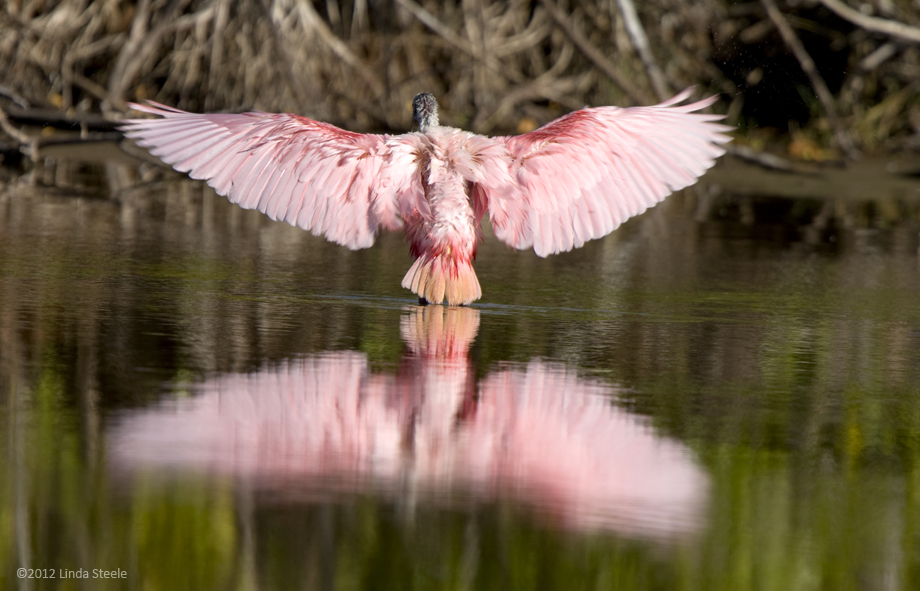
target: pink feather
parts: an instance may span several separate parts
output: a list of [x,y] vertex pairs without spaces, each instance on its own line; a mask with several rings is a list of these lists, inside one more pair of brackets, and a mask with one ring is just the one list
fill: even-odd
[[[690,95],[688,90],[657,106],[626,108],[610,107],[586,108],[560,118],[535,131],[515,137],[493,138],[506,144],[512,160],[512,173],[517,179],[517,200],[526,206],[511,216],[492,195],[508,190],[502,186],[487,186],[485,190],[496,236],[513,247],[525,248],[532,244],[537,254],[543,256],[569,250],[582,244],[582,230],[588,239],[598,238],[612,231],[629,217],[639,214],[662,200],[671,192],[689,186],[725,151],[720,145],[729,141],[730,127],[715,123],[721,116],[693,113],[714,103],[715,97],[683,106],[676,105]],[[566,233],[549,240],[538,235],[550,230],[538,221],[548,215],[576,230],[573,237]],[[584,201],[591,203],[589,216],[577,205]],[[590,199],[599,193],[607,199]]]
[[379,228],[404,231],[416,261],[402,282],[428,302],[466,305],[482,296],[472,264],[481,235],[479,224],[487,211],[496,237],[517,249],[533,248],[540,257],[573,249],[613,231],[628,218],[640,214],[675,191],[693,184],[723,152],[730,127],[717,123],[722,116],[697,112],[714,103],[715,97],[681,106],[690,94],[690,89],[656,106],[626,108],[610,107],[586,108],[564,116],[532,132],[518,136],[489,138],[452,128],[432,126],[421,132],[393,136],[355,133],[296,115],[253,112],[241,114],[193,114],[155,103],[130,106],[161,119],[127,119],[121,127],[127,135],[178,170],[206,181],[219,193],[245,208],[257,208],[274,219],[283,220],[355,250],[372,246]]

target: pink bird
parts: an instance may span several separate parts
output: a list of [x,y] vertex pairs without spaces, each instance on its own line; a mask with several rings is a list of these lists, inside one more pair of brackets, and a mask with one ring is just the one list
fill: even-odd
[[565,115],[532,132],[510,137],[488,137],[439,125],[436,99],[429,93],[417,94],[412,105],[420,131],[395,136],[355,133],[297,115],[254,112],[239,114],[193,114],[155,103],[130,106],[163,119],[128,119],[122,125],[126,135],[178,170],[204,180],[220,194],[247,209],[256,208],[276,220],[283,220],[352,249],[371,247],[380,228],[404,231],[414,260],[401,285],[419,295],[420,303],[468,304],[481,297],[481,287],[472,265],[481,236],[481,219],[488,212],[495,236],[516,249],[532,248],[541,257],[581,247],[586,241],[607,235],[627,219],[660,202],[673,191],[692,185],[724,151],[730,127],[718,123],[720,115],[696,113],[716,101],[716,96],[684,106],[679,104],[690,96],[690,88],[660,105],[628,108],[610,107],[585,108]]

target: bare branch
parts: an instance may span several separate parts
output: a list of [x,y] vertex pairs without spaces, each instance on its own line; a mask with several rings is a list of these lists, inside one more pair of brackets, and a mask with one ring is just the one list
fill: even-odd
[[756,150],[748,146],[734,143],[724,146],[727,152],[739,158],[752,162],[769,169],[788,171],[794,171],[803,172],[803,167],[796,165],[792,161],[770,153]]
[[[159,48],[162,38],[171,33],[193,26],[200,20],[213,18],[215,8],[211,7],[197,13],[177,18],[167,18],[146,35],[145,33],[150,17],[146,13],[150,2],[142,0],[141,7],[139,7],[127,41],[119,54],[115,69],[110,78],[108,93],[110,104],[121,111],[125,108],[124,97],[126,91],[140,72],[143,65]],[[178,13],[189,4],[192,0],[175,0],[171,8],[170,15]]]
[[897,21],[868,16],[853,9],[839,0],[819,0],[823,5],[842,18],[851,22],[864,29],[869,31],[888,35],[916,43],[920,43],[920,28],[913,27]]
[[864,71],[873,71],[886,61],[895,55],[901,49],[897,43],[889,42],[882,45],[859,62],[859,67]]
[[29,108],[31,106],[27,100],[18,93],[10,86],[0,84],[0,96],[5,96],[22,108]]
[[[508,68],[503,68],[495,58],[506,53],[507,49],[501,45],[496,50],[490,50],[486,56],[467,40],[457,35],[441,22],[432,14],[411,0],[396,0],[397,3],[411,13],[418,20],[449,44],[466,53],[478,61],[484,62],[486,67],[518,84],[525,82],[525,78],[518,72]],[[511,42],[518,43],[518,39],[512,39]],[[539,43],[539,39],[532,43]]]
[[310,2],[298,2],[297,7],[300,19],[304,26],[313,29],[330,49],[335,54],[344,62],[356,70],[367,83],[378,99],[382,98],[385,93],[383,84],[374,71],[355,55],[344,42],[340,40],[318,15]]
[[507,114],[513,109],[515,105],[523,101],[536,98],[550,98],[554,99],[574,89],[577,85],[577,81],[573,78],[562,78],[561,76],[570,62],[574,51],[570,43],[563,46],[559,57],[551,68],[531,82],[519,85],[513,90],[505,94],[498,106],[488,117],[483,113],[479,114],[472,124],[473,129],[481,133],[487,133]]
[[642,104],[648,102],[617,70],[616,68],[597,47],[592,44],[575,26],[558,6],[551,0],[541,0],[549,13],[559,27],[588,59],[603,73],[610,79],[637,104]]
[[533,17],[526,30],[517,35],[505,39],[499,44],[490,49],[490,54],[494,57],[501,57],[513,54],[527,50],[541,42],[552,30],[552,24],[547,21],[545,10],[537,9],[534,13]]
[[396,0],[397,3],[412,14],[419,21],[434,32],[439,36],[452,45],[477,59],[481,57],[467,40],[453,33],[449,28],[444,25],[433,15],[422,7],[411,0]]
[[824,108],[826,115],[840,147],[850,159],[856,159],[860,157],[849,135],[840,122],[833,97],[811,58],[791,27],[785,19],[773,0],[761,0],[769,18],[777,28],[784,42],[799,62],[802,69],[809,79],[815,92]]
[[20,144],[19,151],[33,159],[37,157],[38,152],[37,137],[33,137],[26,134],[14,126],[9,120],[4,110],[0,106],[0,128],[8,135]]
[[[297,74],[293,59],[284,42],[282,28],[284,17],[281,9],[269,0],[262,0],[262,6],[271,25],[272,41],[274,52],[283,63],[280,71],[289,89],[294,95],[300,104],[309,103],[310,93],[304,80]],[[218,11],[222,6],[218,4]]]
[[12,125],[7,116],[6,112],[0,106],[0,128],[9,136],[21,144],[25,145],[29,145],[33,142],[33,138]]
[[656,63],[643,27],[639,18],[632,0],[618,0],[618,4],[622,13],[625,27],[640,58],[644,65],[653,89],[660,100],[664,101],[673,94],[667,82],[663,73]]
[[214,105],[215,94],[214,89],[219,83],[219,74],[224,57],[224,36],[229,18],[230,10],[229,0],[218,0],[216,3],[216,12],[212,42],[208,76],[208,94],[205,100],[205,106],[206,110],[210,110]]

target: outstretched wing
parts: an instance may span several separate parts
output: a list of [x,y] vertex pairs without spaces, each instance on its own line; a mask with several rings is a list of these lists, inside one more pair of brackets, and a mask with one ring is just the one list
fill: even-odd
[[480,184],[479,190],[484,192],[494,232],[498,238],[518,249],[533,248],[540,257],[580,247],[588,240],[601,237],[611,232],[628,218],[639,214],[662,200],[672,192],[693,184],[725,150],[720,145],[731,140],[725,133],[732,128],[714,122],[724,118],[719,115],[694,113],[715,102],[715,97],[683,106],[677,105],[690,95],[690,89],[657,106],[625,108],[611,107],[587,108],[571,113],[527,134],[493,139],[505,143],[511,157],[510,172],[517,184],[510,187],[497,182]]
[[410,138],[352,133],[328,124],[295,115],[254,112],[242,114],[193,114],[154,103],[147,105],[130,104],[133,109],[162,116],[158,119],[125,120],[120,128],[131,138],[167,163],[196,179],[203,179],[220,194],[247,209],[256,208],[276,220],[283,220],[352,249],[365,248],[373,244],[379,226],[398,230],[402,225],[400,208],[411,210],[423,195],[416,166],[417,152]]

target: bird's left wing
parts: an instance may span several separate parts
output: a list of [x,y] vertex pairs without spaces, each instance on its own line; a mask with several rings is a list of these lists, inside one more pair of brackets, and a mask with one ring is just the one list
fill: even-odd
[[725,150],[720,146],[731,139],[725,134],[731,127],[716,123],[722,116],[695,112],[713,103],[716,97],[686,105],[678,104],[689,96],[689,89],[669,100],[656,106],[624,108],[610,107],[588,108],[568,114],[535,131],[517,136],[492,139],[504,143],[508,152],[512,185],[486,179],[477,188],[483,195],[495,235],[511,246],[520,249],[532,247],[540,257],[580,247],[587,241],[608,234],[627,219],[658,203],[673,191],[693,184]]
[[352,249],[365,248],[373,245],[379,225],[392,230],[402,227],[403,214],[424,200],[416,165],[418,155],[410,137],[352,133],[329,124],[294,115],[254,112],[239,114],[195,114],[153,103],[146,105],[130,104],[136,110],[162,116],[158,119],[126,119],[121,126],[126,135],[178,170],[196,179],[203,179],[220,194],[247,209],[257,208],[275,220],[283,220]]

